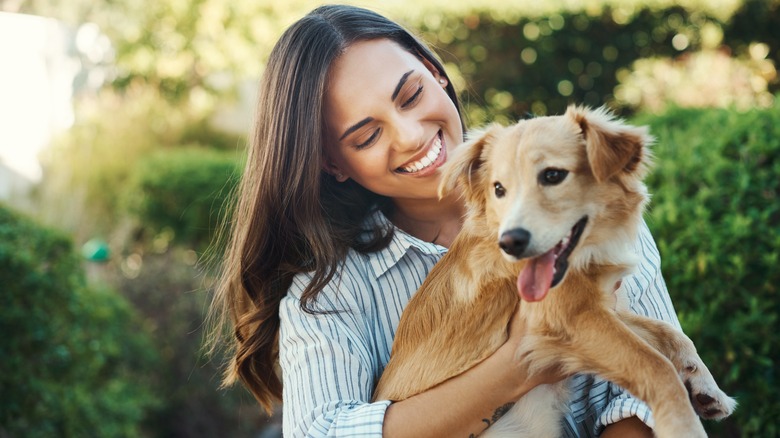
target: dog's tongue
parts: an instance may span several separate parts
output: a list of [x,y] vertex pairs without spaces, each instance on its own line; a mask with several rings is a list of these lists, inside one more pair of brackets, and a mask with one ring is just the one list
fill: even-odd
[[556,257],[554,248],[546,253],[538,257],[532,259],[527,263],[518,277],[517,284],[519,295],[526,301],[532,302],[542,300],[546,295],[550,288],[554,272],[554,266]]

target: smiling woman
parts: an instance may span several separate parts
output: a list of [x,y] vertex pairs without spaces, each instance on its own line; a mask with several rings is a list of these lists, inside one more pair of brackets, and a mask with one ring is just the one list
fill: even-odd
[[[443,167],[463,140],[463,126],[455,90],[440,62],[429,49],[399,25],[366,9],[336,5],[319,7],[291,26],[274,46],[260,86],[254,131],[236,205],[229,222],[230,237],[211,313],[218,335],[226,323],[233,358],[226,368],[225,384],[240,379],[268,411],[282,399],[285,436],[465,436],[482,432],[516,400],[538,385],[563,379],[554,370],[530,375],[513,359],[525,327],[512,325],[508,341],[479,365],[431,389],[403,401],[372,400],[375,385],[388,361],[397,325],[406,304],[461,230],[465,206],[457,192],[439,200],[437,193]],[[566,419],[566,433],[576,437],[610,432],[616,424],[640,436],[650,436],[650,429],[635,418],[651,422],[647,407],[610,383],[579,375],[572,379],[576,401]],[[642,275],[624,282],[626,299],[648,314],[676,321],[659,271],[656,247],[644,228],[637,252],[643,263]]]

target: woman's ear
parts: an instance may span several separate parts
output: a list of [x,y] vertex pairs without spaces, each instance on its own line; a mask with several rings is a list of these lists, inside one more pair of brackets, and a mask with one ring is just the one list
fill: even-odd
[[423,56],[420,55],[420,59],[426,68],[434,77],[437,82],[445,89],[449,82],[447,77],[442,72],[438,70],[436,66]]
[[340,169],[338,165],[337,165],[331,161],[327,158],[324,158],[321,166],[324,171],[332,176],[339,182],[345,182],[349,177]]

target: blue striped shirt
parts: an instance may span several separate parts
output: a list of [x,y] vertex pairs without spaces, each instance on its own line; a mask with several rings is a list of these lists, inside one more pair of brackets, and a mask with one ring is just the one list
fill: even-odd
[[[318,311],[335,311],[327,314],[310,314],[301,310],[299,297],[312,277],[308,274],[297,275],[280,306],[280,362],[283,384],[283,434],[288,437],[381,437],[384,415],[390,401],[370,402],[374,387],[388,361],[395,332],[403,309],[436,262],[447,252],[446,248],[422,241],[397,228],[390,246],[376,253],[364,254],[350,251],[343,267],[319,295],[313,307]],[[573,394],[563,428],[565,436],[576,437],[596,436],[609,424],[634,415],[652,427],[652,416],[647,406],[616,385],[588,375],[577,375],[570,379]],[[670,322],[679,328],[679,324],[660,271],[660,255],[649,231],[643,223],[636,246],[640,262],[636,272],[623,280],[619,293],[633,312]]]

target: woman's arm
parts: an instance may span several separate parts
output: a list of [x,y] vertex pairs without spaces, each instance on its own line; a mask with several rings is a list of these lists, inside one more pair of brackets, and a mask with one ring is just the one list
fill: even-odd
[[[279,358],[283,384],[283,432],[285,437],[317,437],[350,435],[354,436],[381,437],[383,420],[389,402],[369,403],[371,393],[378,366],[359,320],[361,315],[352,309],[344,312],[325,314],[312,314],[302,311],[297,296],[287,295],[280,304]],[[301,279],[295,278],[293,288]]]
[[527,371],[521,368],[514,358],[519,340],[522,339],[524,328],[517,324],[512,324],[509,340],[492,355],[476,366],[461,374],[427,391],[400,402],[394,403],[387,410],[383,431],[385,437],[465,437],[476,436],[498,420],[516,401],[536,386],[543,383],[555,383],[563,377],[552,372],[538,374],[529,380]]

